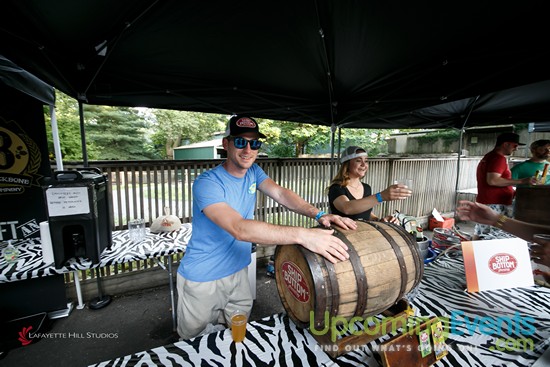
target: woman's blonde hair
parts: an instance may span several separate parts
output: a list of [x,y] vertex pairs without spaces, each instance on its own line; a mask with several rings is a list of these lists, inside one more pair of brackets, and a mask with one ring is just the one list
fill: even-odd
[[325,190],[325,191],[327,195],[332,185],[337,184],[343,187],[346,187],[349,183],[350,179],[349,172],[350,161],[346,161],[340,165],[339,169],[337,173],[333,179],[331,181],[330,185]]
[[337,173],[333,179],[331,180],[330,187],[334,184],[339,184],[339,185],[344,187],[348,185],[350,180],[349,171],[350,161],[346,161],[340,165],[339,169]]

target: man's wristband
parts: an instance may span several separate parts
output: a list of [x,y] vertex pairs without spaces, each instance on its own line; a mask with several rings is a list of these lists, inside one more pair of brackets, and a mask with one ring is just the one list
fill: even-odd
[[321,210],[322,211],[319,211],[315,217],[315,220],[318,221],[319,221],[322,216],[326,214],[326,212],[325,212]]
[[375,193],[377,194],[375,195],[378,202],[378,203],[382,203],[384,201],[380,192],[377,192],[379,193]]

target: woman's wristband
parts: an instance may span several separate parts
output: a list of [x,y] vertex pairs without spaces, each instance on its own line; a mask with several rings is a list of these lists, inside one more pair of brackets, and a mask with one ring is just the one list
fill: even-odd
[[380,192],[379,192],[375,194],[376,198],[378,202],[378,203],[382,203],[384,201]]
[[318,221],[319,221],[322,216],[326,214],[326,212],[325,212],[321,210],[322,211],[319,211],[315,217],[315,220]]

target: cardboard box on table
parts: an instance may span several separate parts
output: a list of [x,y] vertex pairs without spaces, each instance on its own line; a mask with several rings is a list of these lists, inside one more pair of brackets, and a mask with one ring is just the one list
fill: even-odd
[[455,222],[453,218],[442,217],[443,221],[438,221],[435,217],[431,217],[429,220],[429,229],[433,231],[434,228],[447,228],[449,229],[453,227]]

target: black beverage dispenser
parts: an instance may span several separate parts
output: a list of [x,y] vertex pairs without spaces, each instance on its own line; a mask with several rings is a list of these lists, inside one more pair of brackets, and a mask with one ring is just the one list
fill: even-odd
[[69,259],[76,257],[88,258],[94,264],[98,264],[101,253],[104,249],[109,248],[112,242],[112,232],[110,216],[110,202],[107,193],[107,177],[98,168],[80,168],[73,171],[55,171],[52,177],[44,180],[43,190],[47,208],[48,218],[54,256],[54,263],[56,268],[62,268]]

